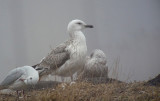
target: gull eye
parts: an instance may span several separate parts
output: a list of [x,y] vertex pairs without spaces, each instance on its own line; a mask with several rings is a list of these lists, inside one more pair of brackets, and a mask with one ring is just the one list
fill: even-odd
[[79,22],[77,24],[81,25],[83,24]]

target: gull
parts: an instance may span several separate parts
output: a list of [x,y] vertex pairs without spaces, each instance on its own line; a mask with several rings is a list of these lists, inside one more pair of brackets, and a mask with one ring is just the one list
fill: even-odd
[[[17,92],[17,96],[18,94],[18,90],[23,90],[27,87],[27,85],[34,85],[38,82],[39,78],[38,70],[37,72],[33,67],[29,66],[24,66],[22,67],[18,67],[10,71],[7,75],[5,79],[1,82],[0,86],[0,90],[5,89],[9,89],[16,90]],[[24,91],[23,91],[23,95],[24,95]]]
[[91,55],[87,57],[86,62],[83,69],[81,73],[79,73],[79,77],[77,77],[81,80],[88,80],[86,81],[91,80],[96,80],[96,79],[100,80],[104,79],[106,81],[108,77],[108,69],[106,57],[105,53],[101,50],[99,49],[95,49],[91,54]]
[[[93,26],[92,25],[88,25],[84,22],[80,20],[76,19],[77,20],[72,20],[68,25],[67,31],[69,35],[69,39],[63,43],[59,45],[48,54],[40,63],[36,65],[35,69],[38,70],[44,68],[45,72],[43,71],[39,72],[40,76],[41,76],[52,73],[52,74],[64,77],[68,77],[73,75],[76,71],[82,68],[83,68],[84,65],[87,52],[86,38],[82,32],[83,29],[88,28],[93,28]],[[47,68],[48,70],[45,69]]]

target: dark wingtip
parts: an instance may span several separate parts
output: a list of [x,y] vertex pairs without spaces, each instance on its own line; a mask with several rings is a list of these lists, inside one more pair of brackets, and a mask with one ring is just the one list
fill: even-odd
[[38,64],[31,66],[34,68],[36,68],[36,67]]

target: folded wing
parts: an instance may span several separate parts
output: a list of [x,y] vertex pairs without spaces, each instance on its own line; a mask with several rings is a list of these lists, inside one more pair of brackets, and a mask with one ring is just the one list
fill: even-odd
[[17,69],[14,69],[8,73],[7,77],[4,79],[0,85],[4,87],[6,87],[12,84],[13,83],[22,76],[24,72],[20,69],[19,68],[15,68]]
[[70,57],[70,55],[68,51],[66,51],[67,44],[68,46],[70,42],[71,41],[67,41],[65,42],[62,44],[61,44],[58,46],[47,55],[41,62],[42,63],[40,63],[35,67],[38,68],[36,67],[43,68],[47,68],[50,72],[55,70],[64,64]]

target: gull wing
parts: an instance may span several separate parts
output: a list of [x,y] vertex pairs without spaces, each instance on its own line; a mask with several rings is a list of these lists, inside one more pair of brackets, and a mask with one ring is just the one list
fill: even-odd
[[40,64],[36,65],[39,67],[48,68],[50,70],[55,70],[64,64],[70,57],[70,56],[69,52],[65,50],[68,45],[69,45],[71,40],[70,40],[68,41],[67,41],[62,44],[61,44],[58,46],[47,55],[47,57],[46,57],[42,60]]
[[16,69],[11,70],[8,74],[6,78],[4,79],[0,85],[2,86],[6,86],[4,87],[8,86],[13,83],[22,76],[24,72],[20,69],[18,68],[14,68]]

